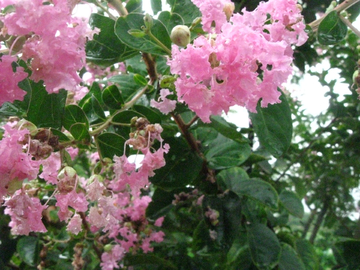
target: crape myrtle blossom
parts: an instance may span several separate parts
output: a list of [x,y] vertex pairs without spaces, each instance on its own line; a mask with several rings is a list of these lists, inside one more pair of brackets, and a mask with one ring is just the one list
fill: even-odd
[[17,57],[6,55],[0,56],[0,106],[5,102],[12,102],[15,100],[23,100],[24,96],[27,93],[18,87],[18,83],[26,78],[28,75],[22,67],[17,67],[15,73],[12,67],[12,63],[17,61]]
[[[261,106],[265,107],[269,104],[280,103],[278,87],[285,82],[292,71],[291,65],[293,58],[292,45],[302,45],[307,39],[301,14],[294,0],[271,0],[267,3],[262,2],[257,9],[251,12],[243,10],[241,14],[235,14],[228,21],[221,19],[209,7],[219,6],[217,0],[198,1],[194,0],[194,4],[198,6],[203,13],[203,17],[215,22],[216,34],[209,34],[208,38],[201,36],[195,39],[193,43],[182,49],[175,45],[172,46],[172,57],[168,62],[171,72],[180,75],[175,84],[179,102],[186,102],[190,108],[205,122],[209,122],[210,115],[219,115],[223,111],[228,112],[230,106],[235,105],[243,106],[252,112],[256,112],[256,104],[261,98]],[[204,30],[211,32],[205,22]],[[208,5],[206,10],[203,5]]]
[[51,93],[57,92],[63,88],[67,90],[75,90],[76,85],[82,81],[77,73],[85,64],[85,48],[86,37],[91,38],[93,33],[89,28],[86,21],[71,16],[70,6],[74,6],[66,0],[55,0],[50,2],[53,4],[44,4],[48,1],[38,0],[2,0],[0,3],[0,9],[10,5],[14,5],[14,11],[5,14],[3,20],[7,34],[15,36],[26,36],[27,39],[22,49],[22,58],[27,61],[30,60],[30,65],[32,72],[30,78],[36,82],[43,80],[47,91]]

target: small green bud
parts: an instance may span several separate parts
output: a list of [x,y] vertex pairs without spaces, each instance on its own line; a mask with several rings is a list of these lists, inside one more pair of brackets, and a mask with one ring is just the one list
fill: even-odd
[[173,43],[177,45],[182,47],[186,47],[190,42],[190,32],[189,28],[185,25],[177,25],[172,29],[170,37]]
[[172,85],[173,87],[175,80],[176,82],[176,78],[172,76],[168,75],[165,75],[161,78],[160,83],[160,87],[163,88],[171,88]]
[[74,179],[74,181],[75,181],[77,173],[76,172],[72,167],[67,166],[63,168],[59,173],[57,178],[60,180],[67,178],[68,179]]
[[153,25],[153,21],[152,17],[148,14],[147,13],[144,17],[144,23],[147,29],[151,29],[151,28]]
[[141,38],[145,36],[146,35],[143,31],[136,29],[132,29],[128,30],[128,33],[133,36],[137,38]]
[[22,129],[26,129],[30,131],[31,136],[35,136],[38,132],[38,130],[36,126],[31,122],[28,121],[24,119],[21,119],[17,124],[18,127]]

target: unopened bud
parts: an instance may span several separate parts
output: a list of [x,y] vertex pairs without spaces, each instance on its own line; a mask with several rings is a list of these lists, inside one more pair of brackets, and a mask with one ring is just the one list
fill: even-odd
[[303,10],[303,9],[302,5],[298,4],[296,5],[299,11],[302,12]]
[[173,43],[177,45],[182,47],[186,47],[190,42],[190,32],[189,28],[185,25],[177,25],[172,29],[170,37]]
[[234,3],[230,2],[231,3],[226,3],[223,8],[223,10],[226,15],[228,22],[233,14],[235,7]]
[[75,170],[71,167],[67,166],[60,171],[57,177],[59,181],[58,186],[60,193],[67,193],[73,190],[74,189],[77,175]]
[[151,28],[153,25],[153,21],[152,17],[148,14],[147,13],[144,17],[144,23],[147,29],[151,29]]
[[28,121],[29,120],[22,119],[17,123],[17,127],[19,127],[21,129],[25,129],[29,130],[30,134],[33,136],[37,134],[38,133],[38,129],[37,128],[33,123]]

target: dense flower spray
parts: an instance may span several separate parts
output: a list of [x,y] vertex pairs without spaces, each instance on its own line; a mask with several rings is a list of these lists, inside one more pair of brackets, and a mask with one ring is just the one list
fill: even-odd
[[[235,14],[230,19],[229,14],[232,10],[230,1],[217,1],[213,0],[203,1],[193,0],[194,4],[198,6],[202,12],[203,30],[209,32],[208,37],[202,36],[195,39],[193,43],[182,49],[174,44],[172,48],[172,57],[168,62],[172,73],[180,76],[175,83],[179,101],[184,102],[205,122],[209,122],[210,115],[218,115],[223,111],[227,112],[230,106],[235,105],[245,106],[249,110],[255,113],[257,103],[261,98],[261,106],[265,107],[269,104],[278,103],[280,94],[278,87],[287,80],[288,76],[292,73],[292,45],[302,45],[307,39],[301,14],[294,0],[272,0],[260,3],[257,9],[251,12],[243,10],[241,14]],[[215,23],[215,28],[210,27]]]

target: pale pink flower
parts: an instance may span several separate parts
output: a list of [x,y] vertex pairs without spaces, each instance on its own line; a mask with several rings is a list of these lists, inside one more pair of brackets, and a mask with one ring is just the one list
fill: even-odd
[[6,207],[4,213],[10,215],[11,219],[9,225],[11,229],[12,234],[17,235],[27,235],[31,232],[46,232],[46,228],[42,222],[42,211],[47,207],[40,204],[40,200],[37,198],[30,198],[26,193],[19,189],[13,196],[4,203]]
[[99,183],[99,179],[102,177],[98,175],[94,175],[87,181],[86,190],[86,197],[92,201],[96,201],[97,200],[101,197],[103,192],[105,189],[104,185],[100,182]]
[[17,67],[15,73],[12,67],[12,63],[17,61],[17,57],[7,55],[3,55],[0,59],[0,106],[5,102],[12,102],[15,100],[23,100],[24,96],[25,96],[26,92],[18,87],[18,83],[26,78],[27,78],[28,74],[24,70],[22,67]]
[[60,152],[53,152],[49,157],[44,160],[40,160],[43,167],[42,172],[39,176],[49,183],[56,185],[58,184],[58,178],[57,180],[58,172],[61,167],[61,161]]
[[68,231],[76,235],[81,231],[82,231],[82,220],[79,214],[76,213],[70,220],[67,226],[67,231]]
[[111,250],[112,251],[107,252],[104,252],[101,257],[101,261],[102,261],[100,265],[101,266],[103,270],[112,270],[112,269],[120,267],[119,263],[123,258],[125,254],[125,249],[119,245],[114,245]]
[[152,100],[150,102],[150,106],[154,107],[161,111],[162,113],[167,114],[174,110],[176,106],[176,100],[170,100],[165,97],[171,94],[169,90],[167,89],[161,89],[160,92],[159,102]]
[[157,219],[154,224],[156,226],[161,227],[164,220],[164,217],[161,217]]
[[59,207],[60,208],[58,214],[59,217],[61,221],[63,220],[67,220],[71,217],[72,213],[69,210],[69,206],[79,212],[85,212],[87,209],[88,203],[85,197],[84,193],[78,193],[74,190],[66,194],[60,194],[60,193],[55,195],[57,201],[55,205]]

